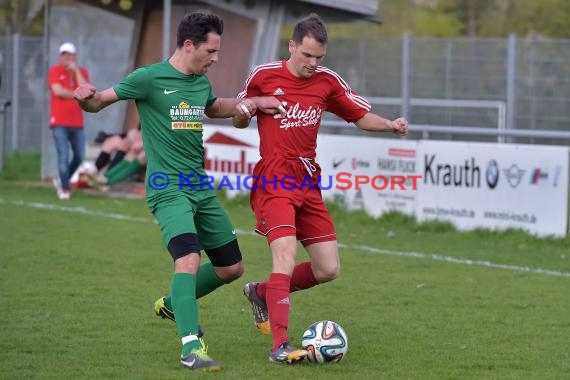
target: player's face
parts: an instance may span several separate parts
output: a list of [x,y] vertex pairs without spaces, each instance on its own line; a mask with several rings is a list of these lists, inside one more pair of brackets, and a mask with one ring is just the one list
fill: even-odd
[[300,44],[298,44],[291,40],[289,43],[289,51],[291,55],[289,61],[288,67],[292,72],[292,74],[298,77],[307,78],[311,77],[326,55],[326,44],[322,44],[313,38],[305,36],[302,40]]
[[207,41],[199,45],[194,45],[191,41],[187,40],[189,54],[188,59],[189,70],[192,74],[199,75],[205,75],[210,66],[218,61],[218,54],[220,50],[221,40],[221,36],[212,32],[208,34]]

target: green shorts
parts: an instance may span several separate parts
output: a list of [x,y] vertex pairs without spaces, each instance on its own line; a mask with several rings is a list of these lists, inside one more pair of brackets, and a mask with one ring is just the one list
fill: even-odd
[[196,233],[202,249],[213,249],[218,248],[236,239],[235,230],[231,223],[227,214],[213,191],[207,190],[190,192],[178,191],[153,200],[152,206],[149,201],[149,206],[155,217],[160,227],[164,246],[168,249],[168,245],[171,239],[179,235],[187,233]]

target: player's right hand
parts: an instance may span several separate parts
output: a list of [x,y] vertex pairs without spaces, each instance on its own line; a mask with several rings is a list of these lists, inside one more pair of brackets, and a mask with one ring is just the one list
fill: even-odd
[[96,92],[96,88],[92,85],[88,83],[86,83],[81,85],[73,91],[73,95],[75,100],[80,101],[84,101],[88,100],[92,98]]
[[256,103],[257,109],[265,113],[272,114],[279,114],[283,117],[285,117],[287,111],[283,105],[281,101],[279,101],[276,97],[272,96],[263,96],[254,98]]
[[392,132],[400,136],[404,136],[407,134],[408,130],[408,122],[406,118],[402,117],[392,120],[391,124],[392,128]]

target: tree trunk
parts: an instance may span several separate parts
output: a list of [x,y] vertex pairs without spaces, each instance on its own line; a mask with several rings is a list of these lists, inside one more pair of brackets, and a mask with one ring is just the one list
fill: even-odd
[[477,35],[477,15],[476,4],[477,0],[468,0],[467,9],[468,36],[471,37],[476,37]]

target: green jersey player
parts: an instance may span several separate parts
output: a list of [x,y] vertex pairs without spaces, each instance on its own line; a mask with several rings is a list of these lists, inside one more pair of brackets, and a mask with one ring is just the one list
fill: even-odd
[[[231,222],[212,190],[200,185],[200,177],[204,176],[204,149],[202,141],[203,119],[205,115],[211,118],[225,118],[238,115],[249,118],[257,111],[273,114],[284,111],[276,97],[236,99],[217,98],[208,79],[205,75],[209,67],[218,60],[223,24],[220,18],[212,14],[192,13],[184,17],[178,26],[176,50],[168,60],[135,70],[117,85],[99,92],[90,84],[85,84],[74,90],[74,96],[83,110],[94,113],[119,100],[134,99],[141,121],[143,144],[147,159],[146,197],[149,208],[159,223],[163,241],[174,261],[174,273],[171,284],[171,295],[158,300],[155,306],[156,313],[175,321],[182,344],[181,364],[187,368],[214,371],[221,369],[220,364],[209,357],[199,335],[197,298],[206,295],[220,286],[236,279],[243,273],[242,257]],[[200,249],[208,254],[209,262],[200,265]]]

